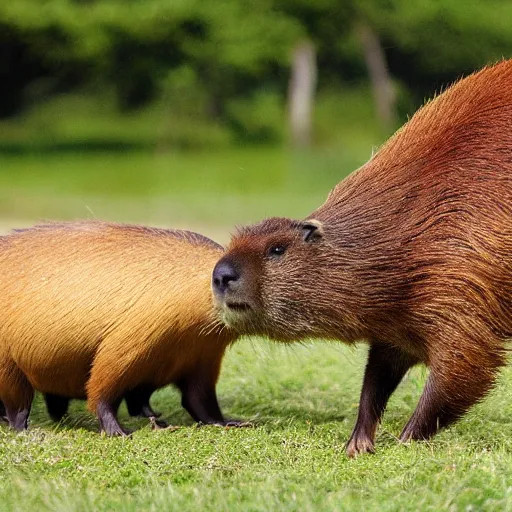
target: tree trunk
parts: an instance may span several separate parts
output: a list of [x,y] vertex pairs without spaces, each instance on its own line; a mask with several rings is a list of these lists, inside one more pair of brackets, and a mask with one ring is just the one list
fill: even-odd
[[295,147],[308,147],[311,143],[311,118],[317,78],[316,53],[312,43],[305,41],[298,44],[294,51],[293,55],[291,75],[289,83],[289,115],[290,131],[292,143]]
[[361,42],[374,96],[377,115],[380,122],[387,128],[392,128],[396,120],[396,112],[395,110],[396,96],[392,81],[389,74],[385,56],[379,37],[369,25],[365,23],[361,23],[358,28],[358,35]]

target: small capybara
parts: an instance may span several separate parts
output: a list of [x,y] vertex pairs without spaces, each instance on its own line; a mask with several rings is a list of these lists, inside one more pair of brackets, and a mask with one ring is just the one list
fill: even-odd
[[194,419],[204,423],[227,424],[218,405],[215,389],[225,348],[237,338],[235,334],[219,322],[213,307],[211,288],[211,271],[223,252],[223,247],[197,233],[93,221],[65,223],[45,224],[0,237],[0,269],[3,297],[0,307],[0,396],[10,426],[16,429],[26,429],[34,390],[44,393],[51,413],[53,409],[57,418],[65,412],[69,398],[87,399],[88,408],[97,415],[102,431],[109,435],[126,433],[117,421],[116,413],[120,400],[125,396],[132,411],[152,416],[148,399],[152,391],[172,383],[181,391],[183,405]]
[[373,450],[376,429],[389,398],[409,368],[421,362],[429,367],[430,373],[418,406],[401,434],[400,440],[426,439],[459,418],[492,388],[499,368],[505,363],[505,340],[512,335],[512,60],[501,62],[463,79],[421,108],[365,165],[337,185],[330,193],[325,203],[303,221],[273,218],[239,231],[213,271],[213,283],[217,304],[224,322],[241,333],[261,334],[283,341],[310,338],[340,339],[349,342],[367,340],[369,351],[356,424],[346,449],[349,456]]

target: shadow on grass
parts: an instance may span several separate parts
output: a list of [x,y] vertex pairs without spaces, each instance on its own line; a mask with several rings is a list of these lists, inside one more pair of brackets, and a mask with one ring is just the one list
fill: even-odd
[[[301,398],[295,393],[281,397],[283,400],[264,403],[260,397],[253,400],[236,398],[220,397],[222,410],[227,418],[234,418],[248,421],[255,427],[268,427],[297,422],[315,425],[342,422],[348,418],[355,420],[356,411],[345,403],[339,403],[339,410],[327,410],[315,409],[311,402],[302,406],[296,404]],[[42,397],[37,396],[34,402],[29,427],[48,429],[56,431],[67,431],[79,429],[91,432],[98,433],[99,429],[98,421],[95,415],[87,411],[85,401],[72,399],[69,411],[60,422],[53,422],[47,413]],[[170,425],[188,427],[197,425],[179,403],[179,397],[171,395],[168,390],[163,390],[152,402],[156,410],[162,413],[161,418]],[[126,407],[123,403],[119,411],[118,418],[122,426],[133,432],[148,427],[149,419],[140,417],[130,417],[127,412]],[[0,423],[0,427],[4,425],[7,429],[7,423]]]

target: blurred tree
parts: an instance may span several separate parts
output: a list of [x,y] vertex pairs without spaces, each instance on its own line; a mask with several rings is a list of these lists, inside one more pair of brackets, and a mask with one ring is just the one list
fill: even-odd
[[[510,54],[512,47],[512,3],[507,0],[432,0],[428,2],[412,2],[405,0],[245,0],[13,0],[0,2],[0,117],[11,116],[26,106],[58,93],[94,86],[98,90],[114,88],[119,108],[126,110],[140,107],[156,99],[168,101],[170,113],[181,110],[195,98],[203,116],[228,126],[237,139],[247,137],[257,140],[279,137],[276,116],[285,101],[293,49],[302,41],[311,39],[316,50],[318,71],[318,96],[327,90],[339,89],[340,85],[365,86],[371,77],[382,118],[391,123],[394,115],[391,79],[415,99],[415,106],[441,86],[489,62]],[[187,68],[187,94],[170,82]]]
[[289,88],[289,102],[288,100],[290,123],[290,127],[293,145],[297,147],[305,147],[311,145],[311,117],[316,86],[317,73],[316,62],[316,51],[312,43],[308,41],[303,41],[297,45],[293,53],[292,66]]

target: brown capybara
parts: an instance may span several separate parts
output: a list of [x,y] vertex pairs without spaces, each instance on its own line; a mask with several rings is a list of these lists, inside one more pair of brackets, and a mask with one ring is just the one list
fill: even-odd
[[173,383],[181,390],[183,405],[195,420],[205,423],[226,424],[217,401],[215,389],[225,349],[237,337],[218,321],[213,309],[210,272],[223,253],[223,247],[197,233],[91,221],[41,225],[0,237],[0,268],[3,297],[0,307],[0,394],[10,426],[16,429],[25,429],[35,389],[62,406],[70,398],[86,398],[90,410],[97,414],[102,431],[110,435],[126,433],[115,418],[120,399],[131,396],[133,408],[142,411],[149,401],[151,391]]
[[369,351],[357,422],[346,449],[349,456],[373,450],[376,429],[388,399],[409,368],[423,362],[431,371],[416,410],[402,432],[400,440],[426,439],[459,418],[489,391],[505,358],[505,340],[512,335],[512,60],[482,70],[457,83],[419,110],[366,164],[332,189],[325,203],[303,221],[272,218],[238,232],[213,272],[213,285],[220,314],[226,324],[240,332],[264,335],[280,340],[324,338],[369,342]]

